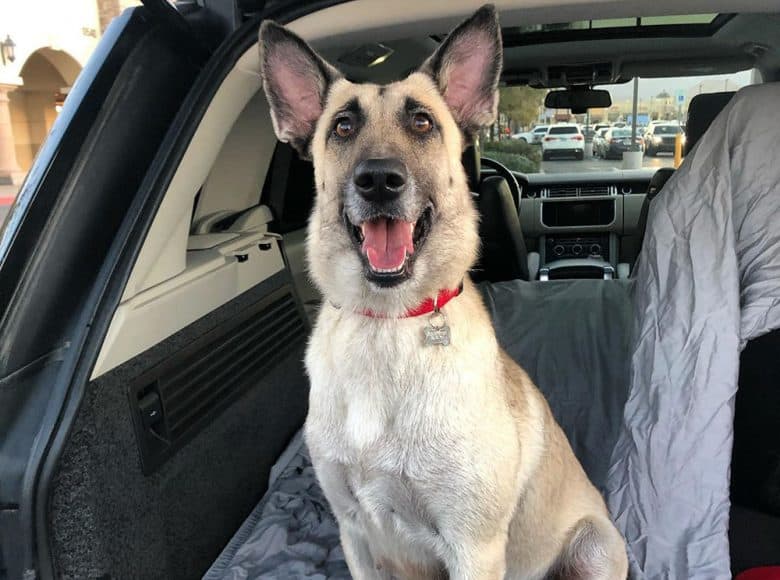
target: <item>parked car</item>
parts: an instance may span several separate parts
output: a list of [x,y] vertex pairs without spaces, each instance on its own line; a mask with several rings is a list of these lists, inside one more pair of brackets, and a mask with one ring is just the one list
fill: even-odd
[[681,134],[684,145],[685,140],[685,136],[681,127],[679,124],[665,123],[663,124],[650,125],[644,135],[645,153],[650,156],[654,156],[660,152],[674,152],[676,135]]
[[579,160],[584,159],[584,137],[578,125],[574,124],[558,124],[550,127],[542,140],[542,154],[543,160],[548,160],[555,156],[562,156],[560,157],[572,156]]
[[522,141],[529,143],[539,144],[546,133],[550,125],[538,125],[529,131],[515,134],[511,136],[512,139]]
[[[606,131],[600,151],[600,156],[606,159],[621,159],[623,152],[631,151],[631,137],[632,131],[630,127],[616,128],[614,127]],[[643,150],[643,139],[638,135],[635,139],[635,143],[639,146],[640,150]]]

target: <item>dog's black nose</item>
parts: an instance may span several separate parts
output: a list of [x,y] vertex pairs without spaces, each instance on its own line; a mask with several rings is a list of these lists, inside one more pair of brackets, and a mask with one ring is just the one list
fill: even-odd
[[405,189],[407,184],[408,174],[406,167],[399,158],[378,158],[376,159],[367,159],[359,163],[354,170],[353,180],[357,191],[365,200],[375,202],[392,201],[398,198]]

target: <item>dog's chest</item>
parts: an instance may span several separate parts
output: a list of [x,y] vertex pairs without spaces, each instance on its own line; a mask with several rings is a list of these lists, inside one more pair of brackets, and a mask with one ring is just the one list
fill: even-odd
[[[491,334],[467,338],[459,332],[462,326],[454,326],[452,346],[424,346],[423,339],[424,320],[407,321],[397,326],[374,324],[339,324],[320,320],[307,351],[307,367],[311,381],[310,407],[305,433],[319,480],[340,521],[351,521],[380,535],[377,543],[388,546],[400,534],[406,540],[397,553],[408,553],[411,544],[431,546],[441,541],[450,513],[457,508],[460,517],[478,510],[472,490],[494,488],[491,465],[507,463],[504,457],[496,457],[473,437],[489,417],[491,433],[512,439],[514,428],[496,389],[499,379],[496,373],[497,346]],[[511,451],[512,442],[496,448]]]
[[[491,335],[483,339],[458,335],[458,328],[453,329],[453,344],[449,346],[425,345],[422,334],[427,321],[421,318],[393,323],[382,323],[371,320],[361,321],[321,320],[315,329],[307,353],[306,363],[311,382],[310,409],[307,421],[309,432],[316,431],[337,459],[339,454],[362,454],[376,446],[380,439],[391,439],[393,449],[415,448],[418,439],[429,440],[431,433],[455,437],[483,415],[487,385],[496,383],[495,370],[497,347]],[[408,457],[405,451],[401,458],[386,457],[390,468],[398,468],[395,462]]]

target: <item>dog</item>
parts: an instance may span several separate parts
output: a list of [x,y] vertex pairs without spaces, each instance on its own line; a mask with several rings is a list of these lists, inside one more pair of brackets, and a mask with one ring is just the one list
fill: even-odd
[[309,411],[304,431],[317,477],[337,519],[344,555],[355,579],[626,578],[627,562],[624,540],[611,521],[601,495],[589,481],[545,401],[525,372],[499,347],[489,314],[467,274],[478,256],[478,218],[461,161],[463,148],[496,117],[503,48],[496,11],[488,4],[454,29],[420,68],[401,81],[381,86],[351,83],[292,32],[270,21],[260,27],[261,73],[276,136],[313,161],[317,195],[308,227],[307,252],[310,274],[324,297],[304,359],[311,383]]

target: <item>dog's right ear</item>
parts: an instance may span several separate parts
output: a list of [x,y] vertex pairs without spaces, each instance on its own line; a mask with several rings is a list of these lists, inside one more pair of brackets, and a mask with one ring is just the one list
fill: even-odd
[[279,140],[292,144],[303,158],[309,158],[309,146],[317,121],[322,113],[327,92],[332,82],[340,77],[340,73],[316,54],[307,43],[294,33],[272,21],[266,21],[260,26],[259,37],[261,72],[264,90],[270,106],[274,129]]

